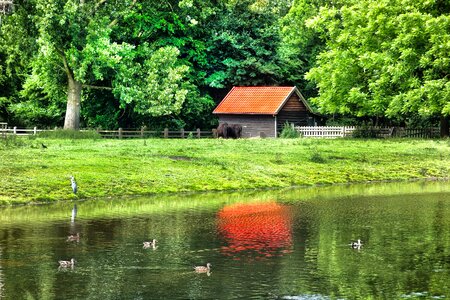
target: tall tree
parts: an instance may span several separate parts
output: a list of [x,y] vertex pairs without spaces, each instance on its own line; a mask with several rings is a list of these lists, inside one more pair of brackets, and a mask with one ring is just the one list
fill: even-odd
[[174,47],[153,48],[144,43],[136,45],[120,41],[114,32],[120,29],[120,22],[137,7],[137,0],[97,1],[73,0],[35,0],[36,7],[35,26],[39,29],[37,38],[39,49],[31,63],[33,75],[28,77],[25,87],[43,86],[45,93],[55,98],[59,98],[64,86],[67,95],[64,128],[77,129],[80,124],[80,110],[83,88],[112,90],[124,105],[131,103],[135,104],[136,112],[141,114],[156,115],[170,114],[174,111],[179,111],[187,92],[181,85],[183,76],[187,73],[189,67],[179,64],[177,58],[179,51]]
[[205,70],[210,64],[206,51],[208,40],[205,35],[208,31],[205,25],[207,21],[216,12],[216,1],[193,0],[173,1],[163,1],[160,6],[152,5],[142,5],[126,17],[120,33],[124,41],[133,44],[138,44],[144,41],[150,43],[152,48],[167,47],[176,47],[180,52],[178,60],[181,64],[188,66],[190,71],[186,76],[182,86],[187,91],[186,98],[179,114],[178,113],[147,119],[152,127],[199,128],[206,128],[211,126],[211,112],[215,103],[204,88]]
[[340,113],[346,115],[386,117],[404,119],[412,115],[441,116],[443,135],[448,134],[448,119],[450,115],[450,78],[449,74],[450,64],[450,44],[445,41],[450,40],[450,24],[449,5],[442,1],[390,0],[373,1],[367,0],[358,1],[342,0],[340,6],[322,7],[319,14],[309,21],[309,25],[320,33],[326,40],[326,50],[319,55],[317,66],[308,73],[307,78],[315,82],[320,90],[319,95],[312,100],[324,113]]
[[297,85],[307,98],[317,95],[316,86],[305,79],[305,74],[315,65],[316,57],[324,48],[324,41],[320,39],[320,35],[314,30],[306,25],[307,20],[317,15],[321,7],[330,1],[324,0],[295,0],[287,13],[280,21],[280,30],[281,40],[278,50],[282,63],[282,75],[286,83]]

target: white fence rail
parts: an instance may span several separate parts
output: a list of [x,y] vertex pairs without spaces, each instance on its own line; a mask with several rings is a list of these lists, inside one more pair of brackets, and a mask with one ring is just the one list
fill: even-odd
[[440,128],[414,128],[392,127],[368,127],[346,126],[341,127],[337,126],[315,126],[317,127],[306,126],[302,127],[295,127],[298,132],[305,138],[333,138],[355,136],[355,130],[358,130],[356,136],[360,137],[375,138],[387,138],[391,137],[396,138],[403,138],[407,137],[412,138],[440,138]]
[[38,132],[47,131],[42,129],[37,129],[37,127],[31,128],[20,128],[15,127],[11,128],[0,128],[0,132],[3,134],[12,134],[20,136],[21,135],[36,135]]
[[306,138],[309,137],[332,138],[351,136],[352,132],[357,128],[354,126],[346,126],[342,127],[338,126],[301,126],[299,127],[295,127],[297,131],[301,133],[302,136]]

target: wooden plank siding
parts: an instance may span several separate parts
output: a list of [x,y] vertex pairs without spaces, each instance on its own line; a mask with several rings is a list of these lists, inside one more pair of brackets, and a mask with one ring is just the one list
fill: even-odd
[[309,115],[307,112],[283,112],[283,111],[278,114],[277,119],[277,131],[279,134],[282,130],[285,123],[287,122],[291,124],[294,124],[294,126],[308,126],[311,121],[308,120],[310,120]]
[[301,101],[298,95],[294,93],[291,96],[288,100],[284,105],[281,110],[284,111],[288,111],[295,112],[302,111],[306,112],[307,110],[306,106]]
[[288,100],[279,112],[277,116],[277,132],[279,133],[282,131],[283,127],[286,122],[292,123],[296,126],[305,126],[309,125],[308,120],[310,116],[306,107],[300,99],[297,94],[294,93]]
[[219,115],[219,123],[238,124],[242,125],[242,137],[245,138],[256,137],[260,137],[262,132],[266,137],[275,137],[275,117],[268,115]]

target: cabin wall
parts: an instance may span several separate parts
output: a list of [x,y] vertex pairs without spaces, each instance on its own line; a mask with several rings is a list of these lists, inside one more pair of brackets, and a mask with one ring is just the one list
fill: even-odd
[[297,94],[294,93],[288,100],[279,112],[277,116],[277,131],[281,132],[285,123],[288,122],[291,124],[294,124],[294,126],[314,126],[314,120],[312,115],[308,113],[308,109],[300,99]]
[[275,137],[275,116],[257,115],[219,115],[219,123],[238,124],[242,125],[242,137],[245,138],[256,137],[260,137],[262,132],[266,137]]

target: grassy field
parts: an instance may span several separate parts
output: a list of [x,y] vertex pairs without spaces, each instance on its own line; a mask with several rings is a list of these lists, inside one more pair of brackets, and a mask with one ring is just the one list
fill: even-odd
[[[198,191],[253,189],[325,184],[350,183],[373,181],[401,181],[415,179],[448,179],[450,175],[450,140],[402,140],[314,139],[243,139],[239,140],[195,139],[174,139],[119,140],[87,139],[18,138],[11,141],[0,140],[0,205],[43,202],[74,199]],[[77,195],[72,194],[69,175],[74,175],[80,188]]]

